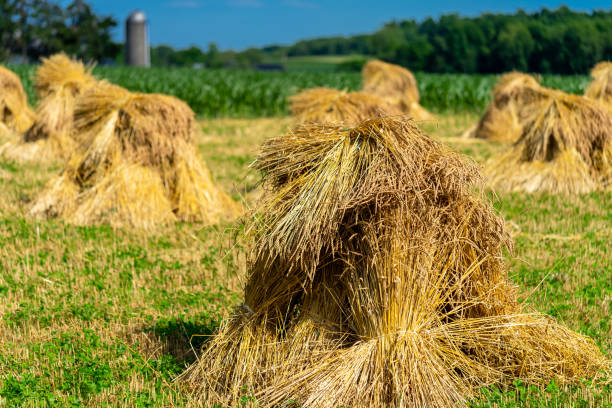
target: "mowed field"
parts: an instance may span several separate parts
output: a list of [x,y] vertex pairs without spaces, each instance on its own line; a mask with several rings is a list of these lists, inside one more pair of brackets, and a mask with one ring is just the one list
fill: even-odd
[[[248,248],[238,223],[212,226],[182,223],[149,232],[66,225],[58,221],[35,221],[25,217],[29,203],[47,182],[62,169],[61,163],[22,164],[0,159],[0,391],[0,407],[71,407],[75,406],[144,407],[190,406],[189,394],[173,379],[197,359],[197,351],[234,306],[240,303]],[[592,337],[610,358],[612,351],[611,304],[612,294],[612,191],[579,196],[506,194],[487,192],[514,237],[515,251],[506,254],[511,278],[519,287],[528,309],[550,314],[569,327]],[[249,168],[262,141],[287,129],[292,123],[280,107],[271,118],[202,118],[198,146],[218,185],[248,207],[258,199],[260,174]],[[579,387],[562,387],[552,383],[542,390],[517,383],[506,389],[485,389],[473,407],[612,407],[611,381],[593,384],[587,381]],[[460,133],[477,120],[479,108],[461,114],[440,106],[436,121],[420,124],[429,134],[481,163],[504,147],[498,144],[459,137]],[[164,83],[151,82],[150,90],[163,91]],[[259,116],[260,111],[241,112],[246,116]],[[174,93],[187,92],[178,86]],[[241,116],[239,109],[230,116]]]
[[[26,165],[0,160],[0,177],[3,186],[0,206],[0,406],[115,406],[136,407],[189,405],[189,397],[172,379],[196,359],[196,351],[241,297],[241,283],[246,270],[246,243],[240,238],[240,229],[232,225],[208,226],[180,224],[150,233],[111,229],[107,227],[75,227],[55,221],[38,222],[24,218],[28,203],[49,179],[60,170],[61,164]],[[512,280],[518,284],[529,307],[550,314],[568,326],[594,338],[609,356],[612,349],[610,313],[612,266],[612,194],[608,192],[579,196],[523,195],[489,195],[515,237],[516,252],[507,254]],[[266,138],[279,133],[292,124],[289,118],[219,119],[201,121],[199,147],[218,184],[247,206],[257,200],[259,175],[248,167],[255,157],[258,145]],[[600,407],[610,403],[610,385],[585,383],[582,387],[560,389],[553,383],[544,391],[517,384],[507,390],[485,390],[482,399],[475,406],[542,406]],[[431,135],[482,162],[503,147],[485,141],[458,139],[459,132],[476,119],[476,115],[441,115],[438,121],[422,125]]]

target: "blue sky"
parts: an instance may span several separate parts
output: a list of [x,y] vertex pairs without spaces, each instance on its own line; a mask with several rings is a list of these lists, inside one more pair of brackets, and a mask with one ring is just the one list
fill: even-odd
[[130,11],[137,8],[143,10],[148,16],[151,41],[153,45],[166,44],[181,48],[193,45],[204,47],[210,42],[214,42],[224,49],[232,48],[238,50],[253,46],[260,46],[272,44],[290,44],[301,39],[335,35],[347,35],[373,32],[387,21],[413,18],[419,20],[429,17],[437,17],[442,14],[454,12],[467,16],[474,16],[484,12],[513,12],[520,8],[531,12],[543,7],[554,8],[564,4],[575,10],[611,9],[612,5],[609,0],[573,0],[563,1],[527,0],[496,2],[480,0],[465,2],[453,0],[229,0],[89,0],[97,13],[113,15],[120,23],[115,32],[116,40],[122,40],[124,33],[123,21]]

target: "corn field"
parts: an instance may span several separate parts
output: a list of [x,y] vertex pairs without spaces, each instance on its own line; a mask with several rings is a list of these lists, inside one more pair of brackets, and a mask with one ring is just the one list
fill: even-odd
[[[107,79],[132,91],[171,94],[187,102],[196,113],[203,117],[253,117],[287,115],[287,97],[302,89],[320,86],[349,90],[358,90],[361,86],[361,73],[341,72],[266,72],[230,69],[210,70],[206,69],[170,68],[96,67],[93,73],[98,77]],[[418,82],[422,105],[432,112],[483,112],[490,98],[490,92],[497,79],[496,75],[440,74],[417,73],[416,78]],[[543,75],[542,85],[573,93],[583,93],[590,80],[588,76],[573,76]],[[35,66],[15,66],[10,68],[21,76],[31,103],[36,103],[33,81]]]

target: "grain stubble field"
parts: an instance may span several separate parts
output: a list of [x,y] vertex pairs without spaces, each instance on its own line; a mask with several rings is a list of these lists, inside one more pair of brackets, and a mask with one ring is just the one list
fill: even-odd
[[[190,406],[189,397],[172,379],[197,358],[194,352],[240,299],[242,277],[246,273],[245,246],[238,228],[228,225],[211,227],[182,223],[147,234],[136,231],[114,231],[107,227],[75,227],[56,221],[37,222],[23,218],[29,202],[62,165],[58,163],[20,164],[0,159],[3,193],[0,198],[0,406],[52,407],[83,406],[123,406],[127,407]],[[507,194],[489,195],[512,231],[516,246],[515,254],[507,254],[512,280],[519,285],[524,298],[535,310],[548,313],[571,328],[594,338],[608,356],[612,350],[612,333],[610,315],[612,268],[612,192],[600,192],[582,196]],[[257,200],[259,175],[248,168],[263,140],[286,129],[292,122],[287,118],[215,119],[201,121],[202,133],[197,143],[219,186],[247,206]],[[555,406],[590,407],[611,406],[610,382],[565,389],[552,383],[543,391],[517,383],[507,390],[487,389],[474,407]],[[459,134],[478,118],[473,114],[448,114],[421,126],[430,134],[480,162],[503,149],[501,145],[473,139],[460,139]]]

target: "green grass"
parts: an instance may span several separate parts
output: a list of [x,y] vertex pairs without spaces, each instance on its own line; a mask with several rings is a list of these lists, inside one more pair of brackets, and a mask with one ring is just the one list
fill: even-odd
[[[153,68],[99,67],[93,72],[98,76],[134,91],[163,93],[176,96],[188,103],[198,115],[209,118],[220,117],[248,117],[277,116],[287,114],[287,98],[301,89],[322,86],[350,90],[361,89],[361,75],[357,72],[332,72],[331,68],[312,70],[307,65],[321,65],[321,61],[312,57],[300,59],[296,56],[294,69],[287,72],[266,72],[226,69],[217,70],[182,68]],[[422,104],[428,110],[440,113],[483,112],[490,98],[490,92],[499,76],[492,75],[438,74],[416,73]],[[544,85],[574,93],[583,93],[590,80],[585,76],[566,76],[546,75],[541,79]],[[12,67],[22,78],[31,103],[36,103],[32,80],[35,68],[31,66]],[[337,57],[334,63],[325,63],[330,67],[337,63]]]
[[304,56],[288,57],[284,65],[287,71],[299,71],[322,72],[334,73],[341,69],[343,63],[345,63],[356,60],[363,60],[367,57],[360,55],[323,55],[321,56]]
[[311,72],[320,72],[333,73],[343,69],[344,64],[355,61],[363,61],[372,58],[357,54],[351,55],[322,55],[283,57],[268,57],[264,59],[263,63],[268,64],[282,65],[286,71]]
[[[232,238],[236,232],[231,225],[208,227],[184,222],[149,234],[128,230],[115,231],[107,227],[76,227],[56,221],[34,221],[23,217],[29,202],[60,167],[0,161],[0,180],[4,189],[0,199],[0,407],[100,407],[104,406],[149,407],[188,406],[193,403],[181,385],[171,381],[195,360],[195,352],[235,305],[241,303],[241,278],[246,272],[246,247],[239,233],[236,246]],[[610,311],[612,271],[611,231],[612,219],[612,192],[569,197],[546,195],[506,194],[495,199],[495,207],[506,220],[515,240],[515,253],[507,255],[511,276],[530,308],[551,314],[562,323],[593,338],[609,356],[612,351]],[[247,168],[263,139],[281,131],[291,122],[286,118],[252,120],[238,119],[203,120],[202,133],[197,141],[218,185],[250,204],[257,198],[259,175]],[[575,387],[561,387],[551,382],[544,390],[517,383],[505,389],[486,388],[472,407],[610,407],[610,385],[585,383]],[[481,162],[500,149],[500,145],[455,137],[476,119],[476,115],[444,115],[439,122],[425,125],[429,133]]]

